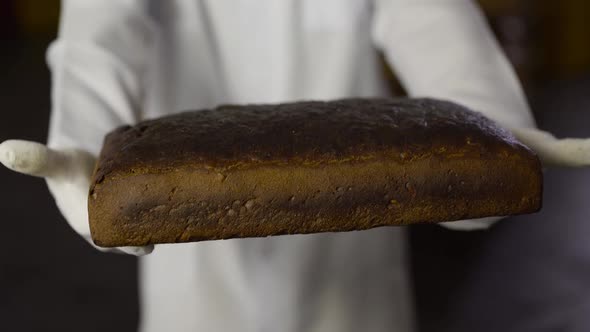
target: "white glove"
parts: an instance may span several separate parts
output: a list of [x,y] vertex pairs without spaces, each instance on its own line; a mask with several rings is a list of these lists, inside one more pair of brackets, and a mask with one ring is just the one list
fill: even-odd
[[[569,138],[559,139],[547,132],[532,128],[513,128],[511,130],[515,137],[534,151],[535,151],[545,166],[579,167],[590,166],[590,138],[584,139],[577,139]],[[477,219],[460,221],[459,225],[455,222],[443,222],[444,226],[450,229],[459,230],[472,230],[488,228],[496,222],[505,217],[490,217]]]
[[513,128],[511,131],[518,140],[526,145],[538,154],[539,157],[546,166],[555,166],[578,167],[590,166],[590,138],[581,139],[579,138],[568,138],[560,139],[556,138],[550,133],[531,128]]
[[54,197],[59,209],[72,228],[96,248],[102,251],[122,252],[137,256],[142,256],[150,253],[155,249],[153,245],[141,247],[102,248],[94,245],[91,239],[88,218],[87,200],[91,177],[96,160],[94,156],[83,150],[52,150],[41,144],[33,142],[18,140],[8,140],[0,144],[0,162],[10,169],[25,174],[45,178],[50,191]]

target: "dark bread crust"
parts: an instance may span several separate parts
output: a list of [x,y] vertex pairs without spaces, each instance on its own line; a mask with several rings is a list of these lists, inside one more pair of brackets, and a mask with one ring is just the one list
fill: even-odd
[[450,102],[427,99],[347,99],[330,102],[303,102],[274,105],[221,106],[214,110],[186,112],[119,128],[107,136],[93,177],[89,198],[89,218],[93,240],[100,246],[123,246],[302,233],[357,230],[386,225],[402,225],[534,212],[541,208],[542,180],[541,164],[535,154],[506,131],[480,114]]

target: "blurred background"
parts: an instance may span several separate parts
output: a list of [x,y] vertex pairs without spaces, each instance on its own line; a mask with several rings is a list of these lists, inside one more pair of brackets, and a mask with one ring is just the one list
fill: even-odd
[[[539,214],[505,219],[488,232],[461,233],[448,231],[437,226],[411,226],[411,258],[420,332],[443,331],[590,331],[590,169],[551,169],[546,172],[544,207]],[[135,331],[138,318],[136,260],[131,257],[96,252],[74,233],[60,215],[43,181],[0,169],[0,207],[2,222],[0,249],[0,331]],[[590,2],[586,0],[539,1],[533,0],[479,0],[493,29],[522,80],[539,126],[561,137],[590,137]],[[45,49],[56,34],[60,1],[0,0],[0,102],[3,118],[0,122],[0,142],[10,137],[45,142],[50,109],[49,104],[50,81],[45,59]]]

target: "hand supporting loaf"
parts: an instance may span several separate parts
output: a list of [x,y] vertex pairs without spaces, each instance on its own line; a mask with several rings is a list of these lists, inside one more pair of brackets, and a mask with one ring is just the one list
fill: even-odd
[[[590,166],[590,138],[582,139],[567,138],[559,139],[547,132],[532,128],[513,128],[511,131],[517,139],[535,151],[545,166],[568,167],[579,167]],[[484,229],[489,227],[502,218],[500,217],[492,217],[473,220],[468,220],[457,222],[450,222],[442,223],[446,227],[450,229],[461,230],[471,230]]]
[[[45,179],[51,192],[55,198],[57,206],[72,228],[94,246],[91,240],[88,219],[87,201],[91,175],[95,164],[96,158],[86,151],[76,150],[66,150],[58,151],[50,149],[40,143],[18,140],[9,140],[0,144],[0,162],[10,169],[24,174],[46,178]],[[118,251],[138,256],[145,255],[151,253],[154,247],[152,246],[136,247],[105,248],[95,247],[103,251]]]
[[[547,132],[532,128],[513,128],[511,131],[517,139],[536,152],[545,166],[568,167],[579,167],[590,166],[590,138],[582,139],[569,138],[559,139]],[[442,223],[446,227],[450,229],[461,230],[471,230],[484,229],[489,227],[502,218],[500,217],[492,217],[473,220],[468,220],[457,222],[450,222]]]
[[547,132],[531,128],[515,128],[511,130],[518,139],[537,153],[545,166],[556,166],[577,167],[590,166],[590,138],[583,139],[571,138],[558,139],[551,134]]

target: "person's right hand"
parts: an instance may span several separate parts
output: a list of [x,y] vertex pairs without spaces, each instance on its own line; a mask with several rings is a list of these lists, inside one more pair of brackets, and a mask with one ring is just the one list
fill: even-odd
[[119,251],[129,254],[140,256],[151,253],[155,249],[153,245],[142,247],[102,248],[94,245],[91,239],[88,218],[87,200],[90,182],[96,158],[88,152],[80,150],[53,150],[40,143],[20,140],[8,140],[0,144],[0,162],[8,168],[21,173],[45,178],[50,191],[55,199],[57,206],[72,228],[98,249],[104,251]]

